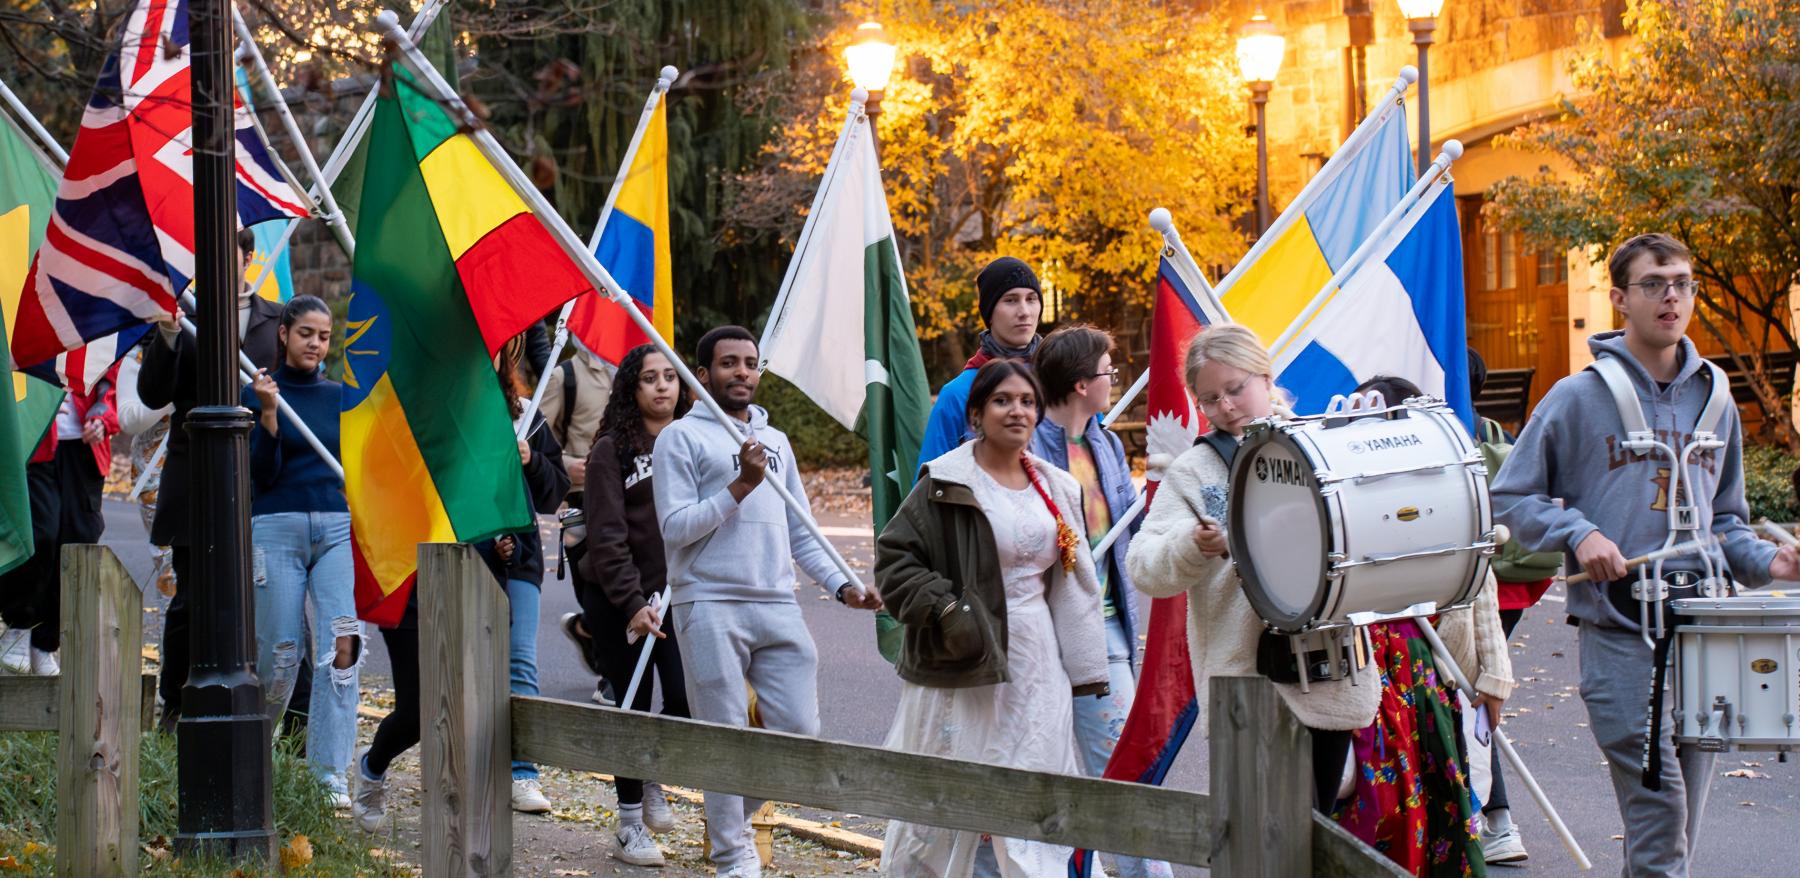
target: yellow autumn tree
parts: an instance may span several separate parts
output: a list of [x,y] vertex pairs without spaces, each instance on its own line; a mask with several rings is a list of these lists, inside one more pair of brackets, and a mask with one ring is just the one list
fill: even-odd
[[[972,276],[994,255],[1016,255],[1039,267],[1040,277],[1060,295],[1063,314],[1123,330],[1148,304],[1161,240],[1145,223],[1152,207],[1170,207],[1190,248],[1202,262],[1230,263],[1244,248],[1231,219],[1247,210],[1254,171],[1253,143],[1244,133],[1245,93],[1237,79],[1233,45],[1224,20],[1133,0],[999,0],[951,5],[906,0],[882,4],[881,23],[900,51],[877,121],[884,176],[923,339],[939,339],[944,360],[960,358],[978,329]],[[850,89],[841,54],[870,4],[850,5],[788,72],[749,97],[746,111],[773,114],[781,126],[758,167],[734,180],[726,236],[776,236],[791,247],[847,109]]]

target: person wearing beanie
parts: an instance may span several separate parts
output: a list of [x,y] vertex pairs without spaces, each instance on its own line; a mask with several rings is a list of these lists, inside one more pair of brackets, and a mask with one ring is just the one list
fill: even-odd
[[978,309],[986,328],[979,336],[979,350],[966,364],[964,370],[939,390],[928,420],[918,459],[921,466],[972,438],[964,411],[975,372],[990,360],[1008,358],[1030,361],[1040,341],[1038,327],[1042,312],[1042,287],[1036,275],[1026,263],[1014,257],[1006,256],[995,259],[977,275]]

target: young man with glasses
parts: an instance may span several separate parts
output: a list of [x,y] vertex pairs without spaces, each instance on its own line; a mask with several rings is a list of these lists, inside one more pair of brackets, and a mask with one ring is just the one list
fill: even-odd
[[[1034,369],[1042,384],[1045,404],[1030,451],[1074,476],[1082,489],[1087,534],[1091,545],[1098,544],[1135,501],[1137,492],[1122,444],[1098,419],[1110,407],[1113,388],[1119,385],[1120,373],[1112,362],[1113,336],[1092,326],[1078,324],[1059,329],[1042,340],[1033,357]],[[1074,698],[1075,733],[1084,771],[1093,778],[1102,776],[1132,706],[1135,687],[1135,591],[1124,566],[1135,521],[1104,555],[1094,559],[1102,591],[1109,664],[1109,695]],[[1167,863],[1131,859],[1113,861],[1119,878],[1171,875]]]
[[[1696,483],[1669,497],[1670,464],[1665,455],[1627,452],[1624,421],[1602,376],[1592,368],[1559,381],[1539,404],[1491,488],[1495,513],[1530,550],[1561,551],[1594,580],[1568,589],[1570,619],[1579,626],[1581,694],[1590,715],[1590,727],[1606,759],[1624,825],[1626,876],[1687,876],[1713,770],[1714,754],[1672,745],[1666,719],[1657,740],[1647,742],[1647,700],[1657,662],[1642,637],[1636,600],[1629,591],[1638,574],[1625,560],[1661,547],[1669,533],[1669,502],[1693,506],[1696,519],[1723,543],[1710,550],[1737,580],[1752,585],[1800,577],[1800,552],[1758,541],[1746,523],[1740,424],[1736,407],[1728,404],[1716,430],[1725,447],[1697,453],[1688,471]],[[1697,292],[1689,249],[1661,233],[1635,236],[1610,256],[1611,302],[1624,319],[1624,330],[1595,334],[1588,341],[1595,359],[1614,358],[1629,378],[1650,429],[1676,450],[1688,443],[1712,394],[1713,372],[1685,336]],[[1647,789],[1642,778],[1645,756],[1660,754],[1660,790]],[[1697,571],[1700,560],[1691,556],[1667,561],[1664,571]],[[1653,708],[1666,715],[1667,698]]]

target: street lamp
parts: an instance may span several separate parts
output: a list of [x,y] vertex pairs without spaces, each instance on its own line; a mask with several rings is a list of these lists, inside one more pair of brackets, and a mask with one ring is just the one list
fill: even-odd
[[[887,37],[881,25],[874,21],[868,21],[857,27],[855,41],[843,51],[851,78],[855,86],[866,91],[868,95],[865,105],[865,112],[869,119],[872,134],[876,129],[876,120],[880,112],[880,100],[891,76],[897,48]],[[879,157],[878,139],[876,145]]]
[[1432,161],[1430,129],[1429,125],[1428,50],[1433,41],[1438,18],[1444,5],[1444,0],[1398,0],[1402,14],[1406,17],[1417,48],[1417,61],[1419,98],[1417,159],[1420,175],[1425,174]]
[[1266,106],[1273,82],[1280,68],[1285,50],[1285,39],[1259,10],[1241,30],[1237,43],[1237,54],[1241,75],[1251,89],[1257,139],[1257,176],[1256,195],[1257,229],[1259,237],[1268,228],[1272,220],[1269,198],[1266,122]]

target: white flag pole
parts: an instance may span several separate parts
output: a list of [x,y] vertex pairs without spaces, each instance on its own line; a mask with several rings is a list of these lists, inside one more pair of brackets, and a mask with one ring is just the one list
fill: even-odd
[[23,125],[35,138],[44,149],[62,166],[66,166],[69,157],[67,152],[50,134],[36,117],[23,103],[4,81],[0,78],[0,97]]
[[[469,128],[468,137],[539,219],[597,292],[603,289],[614,304],[624,309],[627,315],[670,362],[696,397],[724,427],[736,431],[738,421],[726,414],[646,316],[636,308],[628,293],[624,291],[511,159],[484,126],[400,28],[396,14],[385,9],[375,18],[375,27],[394,43],[410,68],[431,89],[446,108]],[[873,595],[816,525],[810,510],[793,496],[779,478],[764,479],[802,523],[851,586]],[[747,440],[752,438],[746,426],[740,435]]]
[[1270,347],[1270,354],[1277,363],[1278,373],[1286,351],[1324,305],[1348,278],[1352,276],[1385,241],[1389,235],[1431,188],[1442,180],[1444,185],[1449,185],[1444,176],[1452,163],[1462,155],[1463,147],[1458,140],[1448,140],[1435,160],[1388,214],[1316,294]]
[[1366,141],[1372,138],[1418,77],[1418,69],[1409,65],[1402,67],[1393,85],[1320,170],[1308,181],[1299,194],[1277,218],[1270,228],[1263,232],[1250,250],[1218,284],[1216,293],[1222,298],[1257,259],[1296,221],[1319,190],[1336,177],[1337,165],[1348,157],[1355,155]]
[[[678,69],[671,65],[662,68],[658,79],[647,99],[638,124],[629,142],[620,165],[620,171],[610,189],[587,249],[591,252],[596,249],[615,207],[618,196],[629,173],[654,112],[679,74]],[[543,371],[517,425],[517,437],[523,440],[529,431],[532,416],[539,408],[550,381],[551,374],[569,337],[567,323],[578,297],[565,302],[558,314],[551,351]]]
[[[1493,740],[1516,775],[1523,781],[1548,822],[1581,870],[1592,869],[1590,861],[1502,730],[1496,725],[1492,730]],[[1439,664],[1449,672],[1456,685],[1474,702],[1479,696],[1462,669],[1454,661],[1434,626],[1428,620],[1420,619],[1417,626],[1429,644]]]
[[[264,87],[274,98],[275,109],[290,140],[294,145],[302,164],[315,183],[316,197],[324,212],[323,219],[331,229],[346,253],[354,254],[354,242],[329,186],[270,70],[247,24],[233,2],[231,9],[233,23],[239,42],[240,62],[251,68]],[[253,118],[255,111],[253,105],[250,109]]]

